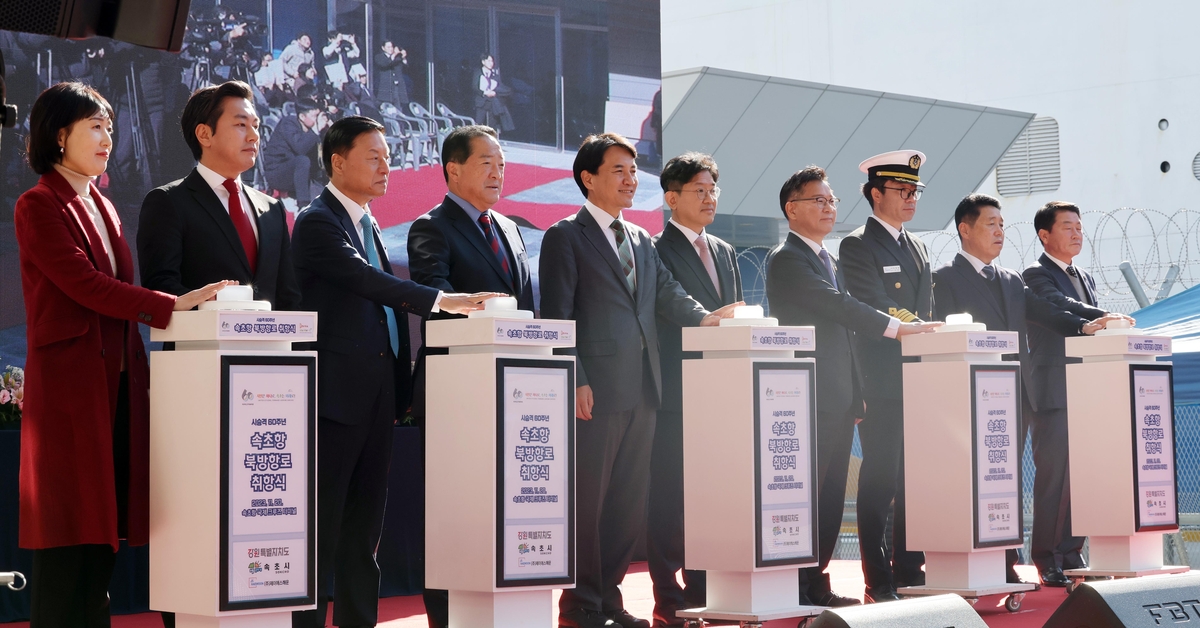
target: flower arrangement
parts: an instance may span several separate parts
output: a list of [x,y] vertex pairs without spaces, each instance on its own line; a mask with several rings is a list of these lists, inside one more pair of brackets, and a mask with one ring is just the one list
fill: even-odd
[[0,429],[19,429],[23,409],[24,387],[24,369],[14,366],[7,366],[0,376]]

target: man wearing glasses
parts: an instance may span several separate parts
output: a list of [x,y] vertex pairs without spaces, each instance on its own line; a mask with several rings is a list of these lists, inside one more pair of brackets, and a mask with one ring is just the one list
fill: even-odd
[[[861,555],[868,602],[898,601],[897,587],[924,585],[923,553],[906,550],[906,538],[903,459],[902,357],[900,343],[886,337],[861,335],[856,336],[857,349],[863,362],[865,416],[858,427],[863,456],[858,485],[857,512]],[[913,218],[924,186],[919,177],[919,169],[926,159],[921,151],[898,150],[871,157],[858,166],[869,177],[860,190],[873,211],[864,225],[842,240],[839,251],[846,277],[846,288],[859,300],[904,322],[933,319],[933,282],[929,258],[925,244],[902,227]],[[894,499],[892,543],[885,543],[885,528]],[[888,546],[893,554],[889,562]]]
[[[684,626],[683,620],[675,617],[675,610],[706,606],[705,572],[685,569],[681,588],[675,575],[684,565],[682,388],[682,359],[702,357],[699,353],[683,353],[681,343],[681,327],[659,313],[657,320],[662,381],[662,400],[657,416],[650,463],[650,486],[647,525],[647,557],[655,597],[654,622],[655,627]],[[719,175],[718,166],[710,155],[691,152],[669,159],[661,172],[660,182],[671,217],[663,232],[654,238],[654,246],[664,265],[689,295],[710,312],[742,300],[742,285],[733,247],[704,229],[713,222],[721,189],[716,185]]]
[[857,355],[852,342],[853,335],[893,339],[909,334],[931,331],[941,323],[906,322],[862,302],[847,294],[846,278],[833,255],[823,246],[823,239],[834,229],[839,199],[834,196],[822,168],[812,165],[791,175],[780,190],[780,205],[791,229],[786,240],[770,253],[767,264],[766,289],[771,314],[782,325],[807,325],[815,327],[817,374],[817,412],[818,566],[800,570],[800,605],[843,606],[858,604],[857,600],[833,593],[828,574],[824,573],[836,544],[844,509],[845,486],[856,418],[862,415],[862,393],[858,375],[863,358]]

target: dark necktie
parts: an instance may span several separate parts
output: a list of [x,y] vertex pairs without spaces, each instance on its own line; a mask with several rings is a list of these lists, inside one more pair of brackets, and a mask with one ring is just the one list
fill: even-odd
[[835,289],[839,289],[834,269],[832,264],[831,257],[826,249],[823,246],[818,254],[826,269],[830,280]]
[[629,291],[633,294],[636,294],[636,279],[634,271],[633,252],[623,225],[619,219],[614,219],[610,226],[615,235],[615,241],[617,245],[619,259]]
[[497,236],[493,229],[493,224],[489,214],[485,211],[480,216],[478,220],[493,254],[499,263],[507,281],[512,285],[512,277],[509,263],[506,255],[502,253]]
[[222,185],[229,193],[229,214],[243,247],[252,275],[256,273],[257,251],[257,243],[250,219],[243,207],[241,201],[240,187],[233,179],[226,179]]
[[993,281],[996,276],[995,269],[990,265],[984,265],[980,271],[983,277],[989,281]]

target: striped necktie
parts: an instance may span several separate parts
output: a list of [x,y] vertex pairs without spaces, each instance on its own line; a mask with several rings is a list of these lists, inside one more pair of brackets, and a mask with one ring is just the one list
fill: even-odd
[[631,294],[636,294],[636,279],[634,271],[633,253],[623,223],[618,219],[614,219],[610,226],[614,233],[618,251],[618,255],[627,285]]

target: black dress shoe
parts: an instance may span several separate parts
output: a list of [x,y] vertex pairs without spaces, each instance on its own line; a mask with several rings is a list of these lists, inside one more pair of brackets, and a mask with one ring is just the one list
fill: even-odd
[[841,596],[831,591],[814,596],[809,596],[817,606],[831,607],[835,608],[859,605],[862,603],[857,599]]
[[582,609],[578,609],[559,614],[559,628],[615,628],[618,624],[612,621],[604,614],[598,611],[590,611]]
[[1071,583],[1070,579],[1066,577],[1061,569],[1056,567],[1042,570],[1040,574],[1041,583],[1045,586],[1054,587],[1066,587]]
[[635,617],[623,609],[616,612],[611,612],[607,614],[608,619],[614,624],[626,628],[651,628],[651,624],[648,620]]
[[888,585],[882,585],[877,587],[873,587],[866,590],[864,595],[866,603],[880,603],[893,601],[897,601],[901,599],[894,588]]

